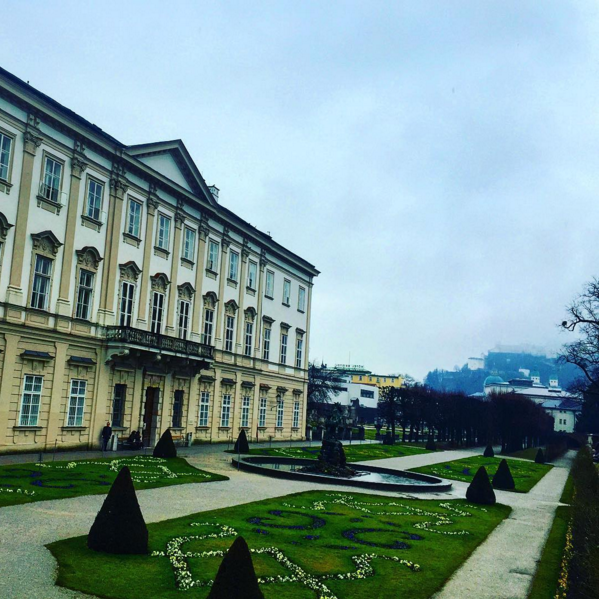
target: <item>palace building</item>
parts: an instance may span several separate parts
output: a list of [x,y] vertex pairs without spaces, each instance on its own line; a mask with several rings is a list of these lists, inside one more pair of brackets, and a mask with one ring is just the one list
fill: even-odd
[[218,188],[207,185],[181,140],[128,146],[4,70],[0,68],[0,452],[98,446],[102,427],[109,421],[122,437],[139,429],[147,446],[152,446],[165,429],[190,442],[217,442],[236,438],[243,427],[251,438],[300,439],[305,437],[309,332],[313,278],[319,274],[316,268],[218,203]]

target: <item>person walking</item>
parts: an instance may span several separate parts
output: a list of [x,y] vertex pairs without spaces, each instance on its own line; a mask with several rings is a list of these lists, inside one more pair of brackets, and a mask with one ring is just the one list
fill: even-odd
[[110,425],[110,422],[107,422],[105,427],[103,427],[101,435],[102,437],[102,452],[107,451],[108,444],[111,438],[112,434],[112,429]]

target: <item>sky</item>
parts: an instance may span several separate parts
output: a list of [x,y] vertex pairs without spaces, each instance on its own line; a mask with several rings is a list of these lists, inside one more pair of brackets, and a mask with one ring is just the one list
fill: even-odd
[[322,273],[314,281],[309,358],[328,363],[358,363],[377,373],[407,372],[419,380],[432,368],[453,368],[499,344],[534,344],[554,353],[570,336],[558,329],[566,306],[598,269],[598,9],[594,0],[516,0],[363,1],[345,0],[81,2],[5,1],[3,12],[14,26],[3,28],[0,44],[1,65],[128,145],[181,137],[207,182],[220,187],[220,202],[317,267]]

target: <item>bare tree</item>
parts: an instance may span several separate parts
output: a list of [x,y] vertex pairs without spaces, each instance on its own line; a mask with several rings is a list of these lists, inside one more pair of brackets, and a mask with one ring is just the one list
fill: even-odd
[[339,374],[329,369],[324,365],[319,366],[314,363],[310,363],[308,375],[308,402],[319,403],[329,403],[333,397],[346,389],[341,383],[343,382]]

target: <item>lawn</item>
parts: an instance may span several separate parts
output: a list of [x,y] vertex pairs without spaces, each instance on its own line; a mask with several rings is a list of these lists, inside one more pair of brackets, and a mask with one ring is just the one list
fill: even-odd
[[[468,458],[411,469],[413,471],[437,476],[443,478],[467,482],[471,482],[480,465],[485,467],[491,479],[494,475],[501,460],[500,458],[486,458],[482,456],[474,456]],[[506,459],[515,482],[515,492],[527,493],[553,466],[544,465],[518,460]]]
[[100,597],[126,599],[136,596],[157,598],[180,597],[186,587],[188,596],[201,599],[206,597],[224,552],[240,533],[251,547],[254,565],[266,599],[338,599],[349,598],[368,599],[427,598],[439,589],[455,570],[485,538],[510,513],[510,508],[500,505],[481,507],[459,500],[445,502],[401,499],[358,494],[312,491],[188,516],[148,525],[151,555],[141,556],[101,554],[87,549],[85,536],[56,542],[48,546],[59,563],[58,584]]
[[[421,447],[398,444],[393,445],[371,444],[346,445],[343,443],[346,457],[348,462],[357,462],[421,454],[430,453],[432,452]],[[255,455],[317,459],[321,446],[318,444],[313,446],[299,447],[263,448],[250,450],[250,454]]]
[[[506,454],[501,454],[505,457],[510,457],[521,458],[530,460],[534,460],[538,452],[539,447],[533,447],[521,450],[512,453]],[[543,447],[542,450],[545,454],[545,447]]]
[[135,456],[126,458],[89,460],[18,464],[7,466],[0,466],[0,507],[37,501],[59,499],[84,495],[107,493],[120,468],[125,465],[130,468],[136,489],[145,489],[189,483],[208,482],[218,480],[227,480],[227,477],[196,469],[181,458],[162,459],[144,456]]

